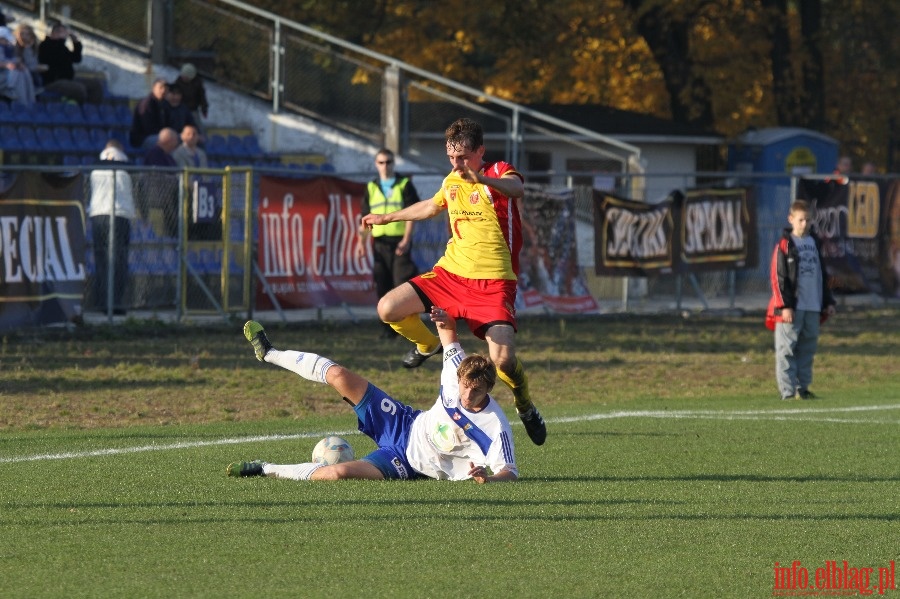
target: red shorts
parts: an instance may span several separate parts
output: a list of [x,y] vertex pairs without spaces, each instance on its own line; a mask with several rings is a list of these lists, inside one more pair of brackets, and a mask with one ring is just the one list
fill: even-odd
[[496,324],[510,324],[516,331],[515,305],[517,286],[516,280],[490,279],[471,279],[452,274],[438,266],[431,271],[417,276],[409,281],[416,290],[427,311],[436,306],[445,310],[456,319],[464,319],[475,336],[484,340],[487,329]]

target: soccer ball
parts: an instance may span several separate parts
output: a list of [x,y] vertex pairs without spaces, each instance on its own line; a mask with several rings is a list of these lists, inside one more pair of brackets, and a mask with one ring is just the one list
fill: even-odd
[[347,441],[340,437],[336,436],[328,436],[317,443],[312,453],[312,458],[313,462],[325,465],[330,465],[351,461],[355,458],[353,449]]

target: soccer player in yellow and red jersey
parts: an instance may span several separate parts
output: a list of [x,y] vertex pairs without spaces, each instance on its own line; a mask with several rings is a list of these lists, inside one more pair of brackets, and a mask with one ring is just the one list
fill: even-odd
[[515,304],[520,251],[522,243],[521,219],[517,203],[524,195],[524,177],[510,164],[502,161],[484,162],[483,131],[479,123],[462,117],[450,125],[445,132],[447,155],[453,169],[431,201],[423,201],[389,214],[369,214],[362,218],[361,227],[367,228],[392,222],[425,220],[447,209],[452,236],[443,255],[432,269],[393,289],[378,301],[378,316],[417,346],[404,356],[403,365],[408,368],[418,367],[429,357],[442,352],[439,340],[422,321],[419,314],[440,305],[455,319],[464,319],[473,333],[487,342],[491,360],[495,363],[499,378],[512,389],[516,408],[530,438],[537,445],[543,444],[546,437],[546,425],[531,399],[524,367],[515,354],[514,338],[516,327]]

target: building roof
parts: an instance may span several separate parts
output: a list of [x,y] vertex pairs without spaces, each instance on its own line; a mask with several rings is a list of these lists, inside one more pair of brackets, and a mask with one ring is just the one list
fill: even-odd
[[[724,142],[724,136],[716,132],[654,116],[600,105],[550,104],[530,104],[523,107],[594,132],[626,141],[639,140],[650,142],[657,141],[676,141],[680,139],[686,142],[713,144]],[[505,132],[505,121],[494,106],[485,113],[447,102],[410,103],[410,131],[418,133],[442,132],[455,118],[470,117],[480,122],[486,133]],[[526,117],[526,122],[534,123],[551,130],[560,131],[560,129],[536,119]]]

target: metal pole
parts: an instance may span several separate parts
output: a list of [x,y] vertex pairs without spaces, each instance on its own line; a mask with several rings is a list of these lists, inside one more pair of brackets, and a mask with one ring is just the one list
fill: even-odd
[[276,18],[274,22],[274,37],[272,49],[273,55],[272,103],[274,113],[280,113],[281,97],[283,91],[282,72],[282,56],[284,52],[281,40],[281,20]]

